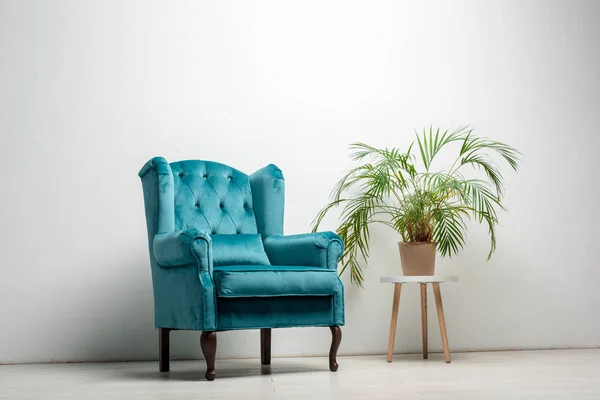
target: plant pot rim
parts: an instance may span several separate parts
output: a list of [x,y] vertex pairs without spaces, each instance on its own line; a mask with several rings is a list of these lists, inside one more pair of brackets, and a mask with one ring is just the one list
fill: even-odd
[[407,242],[401,241],[397,243],[400,245],[408,245],[412,246],[425,245],[431,245],[435,246],[437,244],[434,242]]

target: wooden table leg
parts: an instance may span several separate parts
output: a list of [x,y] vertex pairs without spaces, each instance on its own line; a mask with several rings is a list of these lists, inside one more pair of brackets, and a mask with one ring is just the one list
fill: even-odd
[[420,283],[421,295],[421,302],[422,336],[423,358],[426,359],[428,358],[428,333],[427,310],[427,288],[426,283]]
[[434,294],[436,305],[438,318],[440,329],[445,359],[446,363],[450,363],[450,353],[448,343],[445,321],[443,310],[441,294],[440,287],[439,283],[433,283]]
[[394,293],[392,310],[390,330],[390,334],[388,344],[387,362],[392,362],[392,357],[393,353],[396,330],[400,296],[401,292],[402,284],[398,283],[394,283]]

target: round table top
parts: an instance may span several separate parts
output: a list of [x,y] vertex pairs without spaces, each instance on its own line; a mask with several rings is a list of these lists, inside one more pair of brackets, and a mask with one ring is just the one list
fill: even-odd
[[407,276],[399,275],[397,276],[382,276],[380,280],[381,283],[431,283],[454,282],[458,282],[458,276],[442,276],[438,275],[428,276]]

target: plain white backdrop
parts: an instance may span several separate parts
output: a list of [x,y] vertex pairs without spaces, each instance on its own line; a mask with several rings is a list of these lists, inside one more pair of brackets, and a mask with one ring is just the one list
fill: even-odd
[[[598,240],[598,128],[600,124],[600,3],[592,1],[295,1],[0,1],[0,189],[0,363],[157,359],[157,348],[141,186],[137,172],[149,158],[159,155],[172,161],[193,158],[219,161],[250,173],[271,162],[281,167],[287,180],[285,233],[305,233],[336,181],[349,166],[348,145],[357,140],[380,146],[408,147],[417,128],[431,124],[451,128],[463,124],[474,124],[479,134],[510,143],[524,152],[524,162],[519,175],[506,171],[508,213],[501,215],[497,252],[488,264],[486,230],[478,226],[470,231],[467,250],[452,260],[438,259],[439,273],[460,275],[460,282],[442,286],[451,350],[600,347]],[[378,283],[381,275],[399,274],[398,236],[383,227],[374,231],[364,290],[351,287],[346,276],[346,322],[340,354],[386,353],[393,287]],[[330,342],[329,329],[308,328],[273,331],[273,356],[325,355]],[[417,286],[403,290],[396,344],[397,352],[419,352],[421,336]],[[219,333],[217,357],[259,357],[258,331]],[[172,353],[174,358],[201,358],[198,332],[177,332],[172,335]],[[430,349],[440,350],[436,316],[430,316]],[[336,229],[336,215],[325,220],[325,228]]]

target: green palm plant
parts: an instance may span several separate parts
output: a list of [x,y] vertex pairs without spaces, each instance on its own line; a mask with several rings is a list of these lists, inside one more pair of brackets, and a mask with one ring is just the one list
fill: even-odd
[[[514,170],[518,170],[520,152],[509,145],[488,139],[474,136],[471,127],[461,127],[453,131],[443,131],[429,127],[416,135],[416,139],[405,152],[397,148],[381,149],[362,143],[352,143],[351,159],[362,164],[348,171],[335,186],[331,194],[331,201],[318,214],[313,223],[313,232],[317,230],[326,214],[335,207],[342,207],[338,232],[345,244],[341,273],[350,268],[351,283],[361,287],[364,279],[361,263],[365,263],[369,255],[370,226],[376,222],[386,225],[397,231],[405,242],[420,242],[435,243],[437,251],[443,256],[454,256],[465,246],[466,220],[472,219],[487,226],[490,239],[489,259],[497,247],[495,229],[498,223],[498,210],[505,210],[502,200],[504,192],[504,180],[492,154],[504,161]],[[454,144],[458,150],[458,156],[448,169],[433,170],[432,165],[438,153]],[[468,168],[484,171],[481,178],[467,177]]]

